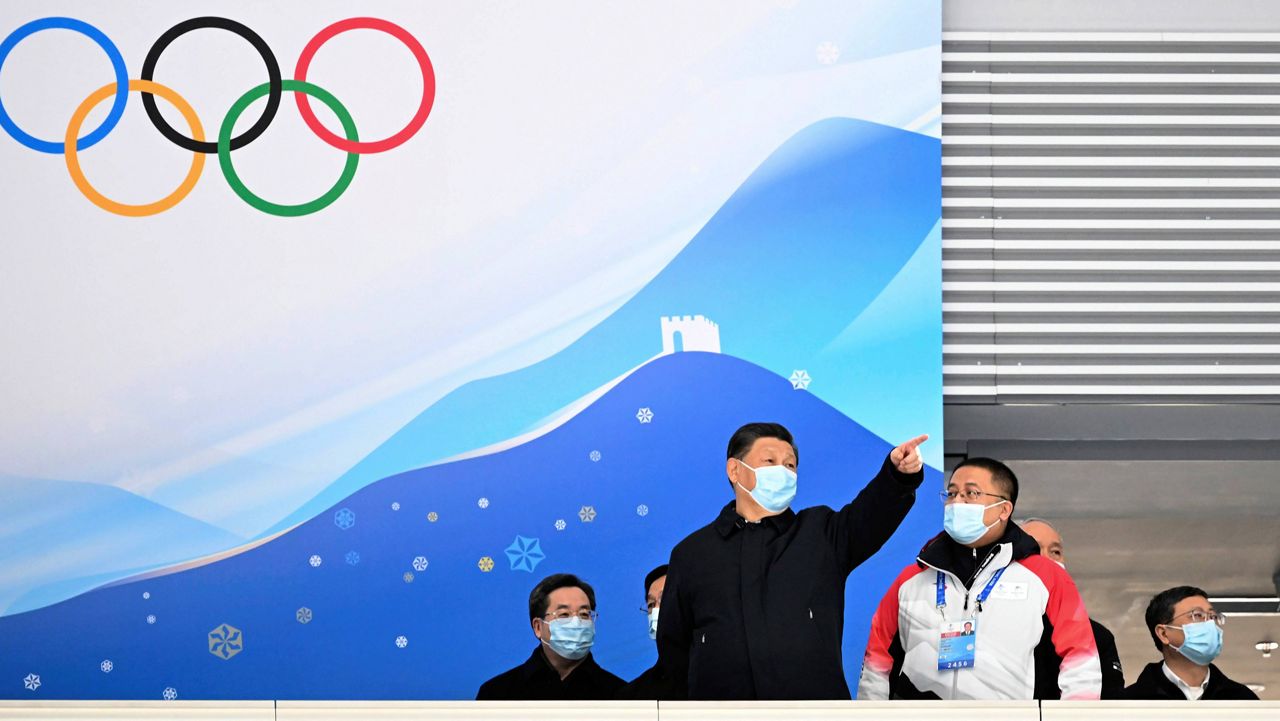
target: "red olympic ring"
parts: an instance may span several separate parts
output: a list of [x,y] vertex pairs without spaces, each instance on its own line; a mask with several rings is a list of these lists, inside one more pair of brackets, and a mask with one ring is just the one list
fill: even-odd
[[299,81],[306,81],[306,74],[311,61],[321,45],[338,34],[352,29],[368,29],[377,30],[390,34],[404,44],[414,55],[422,73],[424,85],[422,99],[417,111],[407,125],[397,133],[382,140],[370,141],[352,141],[334,134],[321,124],[311,108],[308,96],[303,93],[295,93],[296,102],[300,113],[307,126],[319,137],[331,146],[347,152],[360,154],[384,152],[399,146],[415,134],[425,122],[432,109],[436,90],[433,66],[424,48],[410,33],[400,26],[385,20],[369,17],[356,17],[337,22],[325,28],[309,41],[300,54],[293,77]]

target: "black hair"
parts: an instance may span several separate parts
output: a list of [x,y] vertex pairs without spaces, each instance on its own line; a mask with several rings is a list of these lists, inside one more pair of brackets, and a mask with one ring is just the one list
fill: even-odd
[[1162,591],[1154,596],[1149,603],[1145,612],[1145,621],[1157,650],[1163,651],[1164,645],[1158,637],[1155,630],[1157,626],[1171,623],[1173,619],[1173,610],[1176,604],[1189,597],[1200,596],[1208,598],[1208,594],[1200,588],[1189,586],[1179,586]]
[[645,578],[644,583],[644,592],[647,597],[649,589],[655,581],[667,575],[668,571],[668,564],[663,564],[650,571]]
[[596,610],[596,598],[593,588],[587,583],[578,577],[572,574],[559,573],[548,576],[539,582],[532,590],[529,597],[529,607],[530,619],[544,618],[549,609],[550,597],[551,593],[559,589],[575,587],[580,588],[586,595],[591,609]]
[[745,424],[736,430],[729,441],[727,451],[727,460],[735,458],[742,460],[759,438],[775,438],[790,444],[798,465],[799,459],[799,451],[790,432],[781,424],[757,422]]
[[1016,507],[1017,500],[1019,493],[1019,483],[1015,474],[1006,464],[994,459],[983,457],[972,457],[964,460],[955,466],[953,473],[963,467],[970,466],[988,471],[992,476],[993,481],[997,486],[1008,498],[1012,506]]

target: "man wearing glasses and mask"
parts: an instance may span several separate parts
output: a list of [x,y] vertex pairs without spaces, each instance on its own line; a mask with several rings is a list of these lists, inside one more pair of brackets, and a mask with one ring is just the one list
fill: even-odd
[[[675,684],[659,662],[650,668],[620,690],[617,696],[618,700],[674,700],[679,698]],[[665,586],[669,565],[663,564],[649,572],[644,580],[645,598],[645,605],[642,609],[646,615],[649,639],[656,640],[661,607],[661,600]]]
[[[1095,641],[1083,601],[1066,570],[1041,554],[1038,542],[1010,520],[1018,497],[1018,479],[1004,463],[988,458],[969,458],[958,465],[941,495],[944,531],[929,542],[893,583],[874,615],[859,688],[859,699],[1034,699],[1037,678],[1056,672],[1061,699],[1099,699],[1102,674]],[[1048,668],[1034,664],[1037,655],[1050,661]],[[1048,654],[1035,654],[1038,645],[1048,645]]]
[[750,423],[736,430],[727,447],[726,475],[734,496],[713,522],[687,537],[672,551],[657,629],[660,663],[689,699],[849,699],[841,657],[846,579],[852,570],[877,551],[894,532],[914,503],[915,489],[923,479],[923,463],[917,448],[928,436],[920,436],[890,451],[879,472],[853,500],[838,511],[824,506],[790,510],[797,488],[798,450],[789,431],[777,423]]
[[544,579],[535,586],[528,598],[531,628],[539,643],[526,662],[485,682],[478,691],[477,700],[590,700],[611,699],[624,684],[623,680],[597,665],[590,652],[595,637],[596,603],[594,591],[590,585],[572,574],[554,574]]
[[1163,656],[1163,662],[1147,664],[1135,683],[1125,689],[1124,698],[1136,700],[1258,700],[1256,694],[1244,685],[1230,679],[1213,663],[1222,649],[1225,618],[1214,610],[1205,591],[1191,586],[1180,586],[1163,591],[1152,598],[1146,610],[1145,619],[1154,643]]

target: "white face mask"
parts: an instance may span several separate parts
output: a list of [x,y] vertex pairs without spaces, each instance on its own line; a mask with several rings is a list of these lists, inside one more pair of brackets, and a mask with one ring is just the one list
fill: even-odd
[[576,616],[565,619],[556,619],[546,623],[549,630],[550,641],[541,641],[548,646],[557,654],[565,659],[576,660],[584,658],[589,652],[594,642],[595,632],[594,621],[585,621]]
[[987,505],[964,503],[950,503],[944,507],[944,530],[956,541],[961,544],[967,544],[975,542],[998,523],[1000,519],[989,525],[983,523],[985,511],[991,508],[1009,502],[1002,499],[996,503]]
[[754,468],[739,459],[735,459],[744,467],[753,471],[756,481],[755,487],[747,492],[762,508],[771,513],[781,513],[789,507],[797,492],[797,473],[784,466],[776,465]]
[[1065,564],[1061,561],[1054,559],[1050,559],[1055,563],[1060,566],[1063,570],[1066,570]]
[[660,607],[655,607],[649,611],[648,618],[648,631],[650,639],[656,640]]

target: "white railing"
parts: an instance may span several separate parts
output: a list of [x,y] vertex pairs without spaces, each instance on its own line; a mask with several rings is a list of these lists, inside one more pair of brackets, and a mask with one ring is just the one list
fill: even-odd
[[703,702],[564,702],[382,701],[0,701],[0,720],[47,721],[155,720],[178,721],[365,721],[424,719],[439,721],[713,721],[783,719],[794,721],[837,719],[903,721],[910,719],[960,721],[1053,721],[1191,720],[1280,719],[1280,702],[1151,702],[1129,701],[1072,702],[1002,701],[911,701]]

